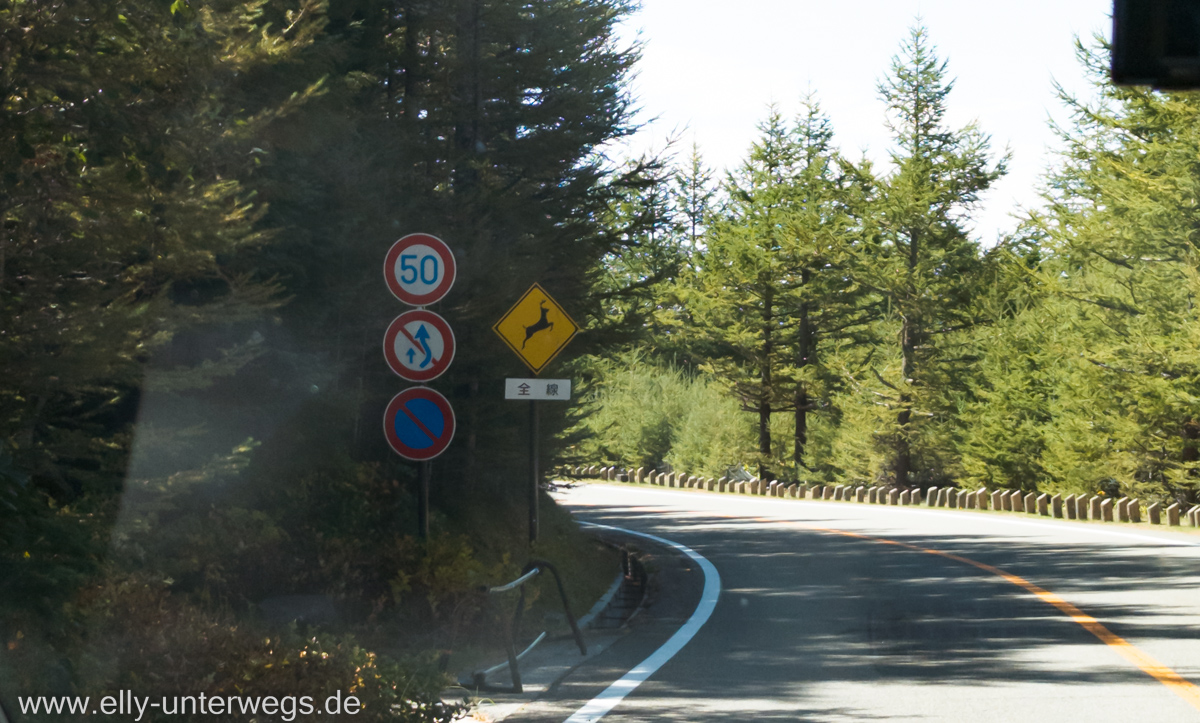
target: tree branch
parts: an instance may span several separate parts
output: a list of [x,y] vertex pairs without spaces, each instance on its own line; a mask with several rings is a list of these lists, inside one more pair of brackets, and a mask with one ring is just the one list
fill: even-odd
[[878,371],[873,368],[871,370],[874,375],[881,383],[899,393],[903,393],[900,389],[883,378],[878,372]]

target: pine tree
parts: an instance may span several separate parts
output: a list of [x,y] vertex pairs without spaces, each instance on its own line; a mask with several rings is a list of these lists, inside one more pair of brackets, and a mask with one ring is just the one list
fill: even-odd
[[673,179],[673,197],[676,210],[682,217],[689,253],[694,256],[699,253],[701,240],[714,211],[717,194],[713,172],[705,165],[698,145],[694,143],[684,166],[676,172]]
[[844,350],[872,341],[867,326],[879,316],[879,303],[852,279],[855,248],[863,242],[862,213],[874,182],[868,169],[857,167],[844,160],[832,145],[833,129],[814,96],[808,95],[794,133],[798,147],[797,171],[791,183],[792,205],[784,226],[789,236],[780,253],[785,262],[784,275],[779,279],[781,288],[788,291],[785,315],[791,320],[785,337],[793,360],[783,372],[792,391],[792,407],[795,417],[792,461],[795,474],[812,467],[806,457],[810,414],[829,407],[833,391],[841,385],[840,375],[824,362],[823,348],[836,346]]
[[[277,285],[244,257],[269,239],[260,224],[263,210],[245,184],[261,157],[255,138],[276,120],[299,109],[319,91],[315,81],[256,93],[257,82],[311,44],[322,23],[319,3],[270,8],[260,0],[194,8],[186,3],[80,2],[65,3],[6,3],[0,10],[0,342],[0,549],[0,557],[30,560],[7,575],[0,602],[37,600],[52,610],[109,552],[109,531],[130,463],[134,422],[140,402],[152,393],[203,389],[243,368],[262,352],[249,332],[284,301]],[[138,428],[144,438],[154,435],[149,423]]]
[[[614,26],[630,5],[624,0],[553,1],[531,5],[513,0],[459,0],[452,2],[362,0],[332,7],[325,34],[295,71],[309,78],[327,74],[326,94],[312,110],[275,127],[263,146],[272,156],[254,185],[271,209],[264,222],[286,230],[260,257],[261,266],[280,270],[295,301],[282,313],[288,333],[332,375],[332,392],[355,410],[354,456],[365,459],[393,459],[376,430],[383,406],[402,385],[382,362],[378,348],[381,332],[402,308],[375,279],[387,246],[402,235],[420,230],[443,238],[456,253],[459,274],[454,289],[435,309],[450,321],[459,343],[453,366],[435,385],[450,396],[460,423],[454,444],[435,464],[435,486],[448,506],[463,502],[462,487],[484,488],[499,495],[516,488],[502,475],[483,475],[483,457],[519,476],[525,446],[523,417],[491,389],[498,379],[529,373],[489,329],[534,281],[542,284],[587,331],[554,364],[559,365],[611,341],[627,340],[651,308],[648,289],[675,264],[655,226],[661,222],[658,200],[637,210],[632,191],[661,184],[656,163],[614,168],[597,152],[604,144],[631,132],[624,80],[637,56],[636,48],[618,47]],[[549,405],[543,425],[549,454],[564,409]],[[400,479],[415,472],[411,466],[396,463],[388,467]],[[624,259],[628,273],[610,273]]]
[[1196,240],[1200,143],[1200,105],[1194,93],[1165,93],[1143,88],[1116,88],[1107,80],[1107,48],[1077,48],[1099,91],[1097,100],[1090,103],[1062,94],[1074,122],[1059,131],[1065,147],[1062,164],[1050,178],[1050,213],[1041,219],[1048,259],[1041,279],[1056,296],[1054,321],[1064,343],[1061,375],[1046,456],[1048,472],[1071,488],[1091,492],[1115,481],[1126,494],[1194,499],[1200,465],[1199,367],[1196,362],[1200,331],[1194,300],[1200,290],[1200,248]]
[[758,415],[758,477],[769,478],[772,454],[771,415],[783,396],[776,373],[786,362],[780,336],[785,320],[780,318],[782,262],[779,252],[784,242],[783,218],[790,203],[789,186],[794,174],[798,151],[784,119],[774,107],[760,126],[761,137],[752,147],[747,162],[726,181],[729,203],[711,227],[693,289],[683,291],[683,300],[715,351],[706,368],[729,382],[744,409]]
[[[832,128],[811,96],[794,127],[789,127],[777,110],[771,109],[745,165],[726,182],[727,203],[709,226],[699,258],[694,290],[683,292],[695,324],[699,325],[697,348],[709,359],[707,368],[730,383],[745,409],[758,415],[760,476],[769,475],[774,461],[790,468],[789,476],[799,476],[805,468],[809,414],[827,404],[833,378],[817,356],[818,345],[846,338],[867,323],[871,315],[847,275],[847,265],[854,257],[849,251],[862,231],[851,213],[852,202],[866,180],[860,170],[842,160],[832,145]],[[771,427],[772,414],[793,411],[795,420],[791,459],[776,452]]]
[[[0,14],[0,85],[5,111],[0,117],[0,332],[0,436],[43,490],[60,499],[74,498],[95,483],[108,490],[127,450],[124,432],[146,363],[182,331],[216,321],[227,323],[256,317],[279,302],[277,287],[237,263],[238,255],[266,240],[257,224],[262,212],[241,182],[255,165],[253,135],[317,91],[300,85],[295,96],[238,96],[238,78],[264,71],[309,44],[320,23],[309,3],[292,12],[287,32],[264,27],[263,2],[228,3],[220,9],[190,10],[186,4],[83,2],[67,4],[17,3]],[[246,360],[249,350],[228,348],[225,370]]]
[[660,325],[662,305],[670,287],[683,270],[688,258],[688,218],[678,207],[679,199],[671,185],[676,179],[670,164],[653,158],[645,157],[627,163],[619,180],[620,194],[611,200],[604,224],[621,238],[621,244],[605,255],[601,261],[604,273],[595,284],[593,293],[605,302],[606,317],[594,323],[591,331],[606,338],[609,346],[633,345],[665,355],[671,346],[669,325]]
[[889,110],[888,125],[893,134],[892,171],[883,181],[877,215],[873,219],[876,243],[863,247],[856,273],[862,282],[884,298],[896,327],[896,364],[886,377],[875,372],[888,389],[896,421],[889,437],[892,448],[891,474],[896,484],[908,486],[917,470],[915,457],[923,420],[934,414],[938,396],[956,384],[949,336],[979,321],[971,302],[974,284],[982,271],[979,245],[968,236],[970,216],[982,193],[1005,172],[1007,157],[992,163],[988,138],[974,124],[955,131],[946,124],[947,100],[954,83],[946,78],[946,63],[938,59],[924,27],[916,26],[893,61],[890,72],[878,89]]
[[1064,332],[1065,301],[1047,293],[1047,286],[1036,279],[1050,268],[1036,228],[1028,224],[986,254],[990,273],[977,284],[975,302],[990,322],[961,333],[963,354],[971,358],[971,373],[965,376],[966,387],[954,397],[959,409],[951,438],[965,482],[986,487],[1034,490],[1061,486],[1062,479],[1048,471],[1047,449],[1054,434],[1055,408],[1064,400],[1059,397],[1070,363],[1064,363],[1077,339]]

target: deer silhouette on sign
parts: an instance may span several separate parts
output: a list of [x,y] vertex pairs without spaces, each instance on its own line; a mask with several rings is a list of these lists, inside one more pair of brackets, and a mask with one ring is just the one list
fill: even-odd
[[524,349],[527,342],[533,335],[539,331],[546,329],[553,329],[554,324],[548,321],[548,309],[546,306],[546,301],[542,300],[539,304],[540,310],[540,317],[538,321],[531,325],[522,327],[525,329],[525,337],[521,348]]

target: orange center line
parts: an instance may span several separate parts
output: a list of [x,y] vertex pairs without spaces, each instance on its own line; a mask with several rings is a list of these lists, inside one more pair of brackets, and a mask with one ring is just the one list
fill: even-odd
[[[1194,708],[1200,710],[1200,688],[1187,680],[1170,668],[1114,633],[1093,617],[1059,596],[1023,578],[988,564],[958,555],[894,540],[842,530],[820,527],[793,522],[798,526],[815,531],[896,546],[914,551],[937,556],[972,566],[997,576],[1021,588],[1054,607],[1095,636],[1145,673],[1160,682]],[[778,522],[782,521],[765,518],[754,518],[759,522]]]

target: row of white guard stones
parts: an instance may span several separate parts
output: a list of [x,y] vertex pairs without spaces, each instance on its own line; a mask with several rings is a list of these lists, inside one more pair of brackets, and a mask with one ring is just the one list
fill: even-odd
[[1179,526],[1183,516],[1192,527],[1200,527],[1200,504],[1185,512],[1178,502],[1165,508],[1158,502],[1145,506],[1136,499],[1080,495],[1041,494],[1016,490],[989,490],[985,488],[973,491],[952,488],[904,489],[887,486],[872,487],[843,485],[830,486],[786,485],[777,481],[764,481],[754,478],[748,481],[731,481],[724,477],[717,479],[692,476],[680,473],[658,473],[642,468],[633,469],[613,467],[587,466],[562,470],[567,476],[651,485],[670,488],[706,490],[711,492],[756,495],[781,498],[825,500],[890,505],[926,505],[930,507],[1010,511],[1066,519],[1114,521],[1140,523],[1144,515],[1151,525]]

